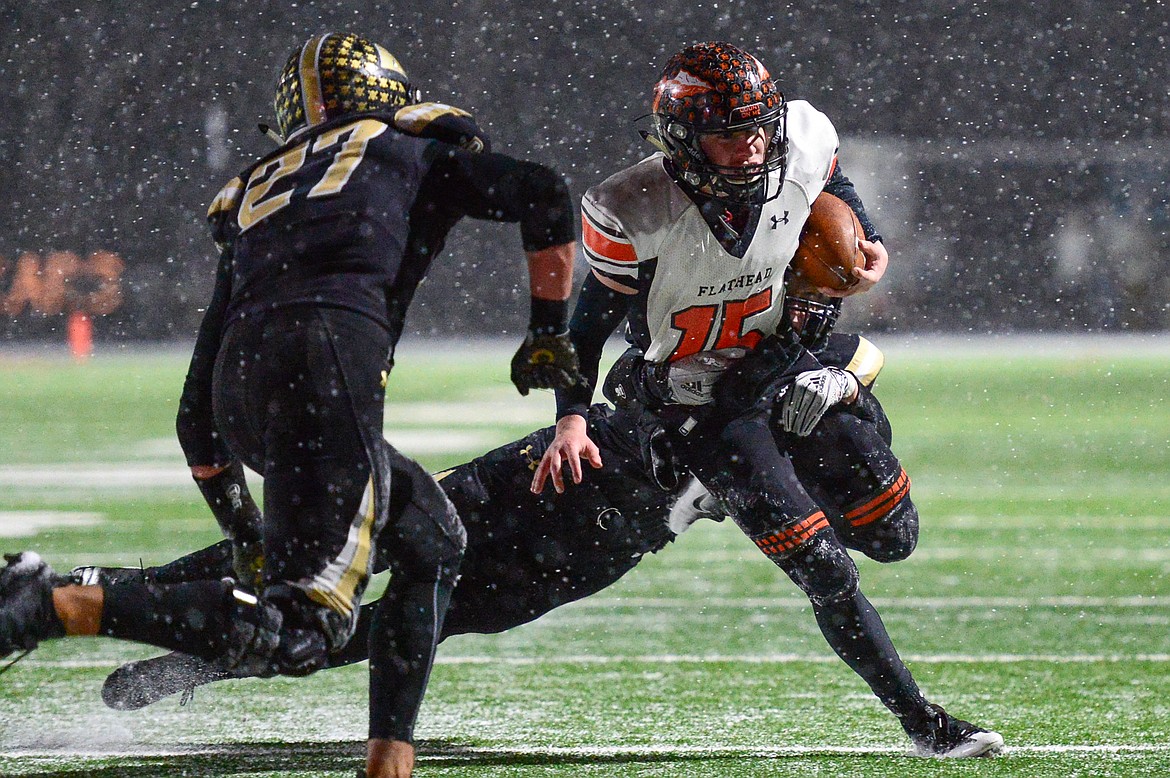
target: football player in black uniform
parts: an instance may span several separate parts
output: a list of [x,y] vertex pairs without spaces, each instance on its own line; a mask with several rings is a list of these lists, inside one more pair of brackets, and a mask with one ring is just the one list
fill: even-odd
[[[465,543],[465,532],[444,493],[417,464],[398,453],[382,436],[385,381],[412,294],[455,223],[463,216],[520,223],[532,294],[530,331],[511,365],[517,389],[568,387],[580,378],[565,330],[575,248],[575,213],[563,179],[544,166],[482,151],[477,129],[462,111],[438,104],[421,104],[402,67],[386,49],[352,33],[315,35],[293,51],[280,75],[274,103],[282,146],[251,165],[219,191],[208,214],[221,255],[213,297],[201,325],[180,404],[178,431],[191,472],[211,499],[239,505],[241,463],[264,475],[264,516],[258,525],[236,524],[227,509],[224,530],[236,545],[235,566],[241,585],[210,581],[163,587],[128,581],[88,592],[101,618],[54,612],[52,591],[62,582],[34,553],[13,556],[2,578],[7,635],[0,629],[0,654],[63,634],[108,634],[219,659],[246,674],[310,674],[346,645],[355,628],[360,600],[377,553],[395,570],[391,593],[380,600],[375,622],[391,636],[371,662],[371,710],[367,765],[370,778],[408,777],[413,765],[412,732]],[[43,619],[19,620],[21,607]]]
[[582,459],[601,469],[603,461],[581,413],[590,401],[602,345],[625,318],[636,349],[616,365],[615,391],[641,406],[660,426],[661,443],[716,496],[749,539],[808,595],[824,638],[899,720],[921,756],[967,757],[991,753],[1002,747],[1003,737],[953,717],[925,698],[897,653],[878,614],[860,590],[857,568],[819,501],[798,479],[793,454],[833,405],[856,403],[861,393],[855,372],[819,362],[795,338],[784,315],[785,275],[814,200],[824,190],[851,204],[869,240],[858,241],[867,267],[854,269],[857,285],[847,293],[867,290],[879,281],[889,260],[855,190],[838,165],[836,132],[828,118],[803,100],[786,101],[761,61],[731,43],[711,42],[690,45],[669,59],[655,87],[651,111],[653,130],[644,134],[659,151],[588,189],[582,201],[583,241],[591,272],[581,289],[570,330],[587,380],[557,394],[557,433],[532,481],[536,492],[550,479],[558,492],[566,490],[565,468],[576,485],[583,481]]

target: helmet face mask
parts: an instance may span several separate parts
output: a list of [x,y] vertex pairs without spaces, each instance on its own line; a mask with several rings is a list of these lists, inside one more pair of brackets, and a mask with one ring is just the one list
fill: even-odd
[[351,33],[328,33],[314,36],[292,52],[282,71],[277,85],[274,106],[280,134],[287,139],[311,127],[345,115],[378,110],[393,110],[418,101],[419,97],[398,60],[380,45]]
[[801,344],[812,352],[823,346],[836,325],[841,309],[841,298],[834,298],[823,295],[810,288],[790,290],[785,296],[784,303],[785,317],[792,329],[798,334]]
[[[751,55],[728,43],[702,43],[688,47],[669,59],[655,88],[652,112],[655,144],[668,156],[675,179],[717,199],[744,202],[772,199],[780,192],[768,195],[767,178],[777,170],[782,183],[787,159],[786,102],[762,64]],[[767,142],[763,162],[739,167],[714,165],[702,148],[702,136],[763,128]]]

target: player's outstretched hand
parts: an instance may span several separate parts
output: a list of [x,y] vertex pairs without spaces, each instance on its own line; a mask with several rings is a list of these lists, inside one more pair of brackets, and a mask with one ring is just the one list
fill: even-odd
[[527,396],[530,390],[535,388],[554,389],[566,389],[585,381],[580,372],[578,358],[568,332],[557,334],[535,334],[530,331],[513,358],[511,364],[511,380],[523,396]]
[[563,493],[565,489],[563,467],[567,462],[573,483],[580,483],[583,477],[581,459],[586,459],[594,469],[603,467],[599,449],[588,436],[586,420],[582,416],[571,414],[563,417],[557,423],[555,437],[544,454],[535,472],[531,487],[532,492],[538,494],[542,492],[546,482],[550,477],[557,493]]

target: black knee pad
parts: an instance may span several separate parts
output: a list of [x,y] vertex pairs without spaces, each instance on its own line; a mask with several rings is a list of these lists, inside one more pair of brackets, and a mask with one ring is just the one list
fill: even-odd
[[847,407],[847,410],[863,420],[871,422],[875,427],[879,436],[887,446],[892,443],[892,431],[891,426],[882,406],[870,388],[860,387],[858,398],[853,405]]
[[819,605],[852,597],[859,584],[859,575],[856,566],[843,545],[836,539],[831,530],[823,530],[789,552],[772,559],[809,598],[815,604]]
[[846,545],[879,562],[896,562],[908,557],[916,546],[919,529],[918,512],[910,497],[910,481],[905,471],[899,469],[897,476],[881,489],[864,497],[845,509],[837,521],[837,529]]
[[915,549],[919,531],[919,520],[917,510],[912,501],[907,497],[892,508],[882,520],[856,529],[850,545],[873,560],[884,563],[896,562],[908,558]]
[[385,527],[377,539],[374,572],[406,565],[429,569],[434,568],[449,569],[454,577],[467,544],[467,533],[454,506],[432,476],[416,462],[404,456],[387,443],[379,448],[378,457],[392,487],[387,491]]

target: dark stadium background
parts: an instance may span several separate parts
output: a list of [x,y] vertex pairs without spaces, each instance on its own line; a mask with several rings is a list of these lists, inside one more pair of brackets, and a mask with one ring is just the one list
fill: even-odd
[[[661,64],[672,51],[693,40],[728,39],[760,55],[790,98],[806,98],[830,115],[843,138],[842,159],[886,237],[894,262],[882,288],[849,304],[849,323],[891,333],[1156,330],[1170,327],[1166,181],[1170,160],[1170,106],[1166,79],[1170,8],[1164,0],[937,3],[933,0],[779,3],[734,0],[595,2],[469,0],[385,3],[164,0],[143,4],[39,1],[9,4],[0,39],[0,343],[59,340],[69,308],[98,288],[81,270],[53,285],[49,254],[64,251],[84,262],[97,251],[121,257],[120,307],[94,320],[98,342],[190,339],[209,290],[216,255],[201,218],[218,187],[271,144],[255,128],[268,120],[275,76],[292,46],[325,29],[352,29],[394,51],[425,96],[471,109],[502,151],[551,163],[568,176],[575,194],[649,151],[634,132]],[[408,318],[408,334],[514,334],[527,320],[523,262],[514,228],[465,222],[424,285]],[[66,292],[40,312],[11,293],[21,255],[40,261],[37,282]]]

